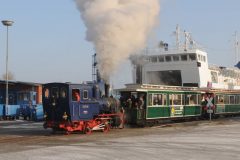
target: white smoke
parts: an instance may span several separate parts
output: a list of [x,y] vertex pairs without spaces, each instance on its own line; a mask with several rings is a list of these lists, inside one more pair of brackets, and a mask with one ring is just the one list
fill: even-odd
[[154,27],[157,23],[160,7],[159,0],[75,0],[78,7],[81,13],[81,16],[84,21],[87,28],[86,39],[94,44],[97,55],[98,66],[100,71],[101,76],[106,80],[111,76],[118,67],[124,61],[132,54],[134,54],[145,47],[148,36]]

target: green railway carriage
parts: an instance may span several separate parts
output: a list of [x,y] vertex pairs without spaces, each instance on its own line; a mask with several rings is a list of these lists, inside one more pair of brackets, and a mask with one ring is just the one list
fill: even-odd
[[131,124],[138,125],[155,124],[169,119],[171,120],[175,120],[204,117],[208,117],[210,112],[215,118],[217,115],[232,114],[240,113],[240,91],[219,90],[215,90],[207,88],[203,89],[195,87],[189,87],[167,86],[158,85],[138,84],[129,84],[124,88],[118,90],[121,96],[120,101],[125,111],[126,123]]
[[232,91],[224,92],[216,91],[214,92],[215,104],[215,115],[230,115],[238,113],[240,113],[240,92],[238,91]]

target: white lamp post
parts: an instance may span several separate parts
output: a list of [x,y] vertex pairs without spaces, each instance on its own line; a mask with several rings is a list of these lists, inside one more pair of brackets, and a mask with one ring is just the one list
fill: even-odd
[[9,20],[3,20],[2,23],[4,26],[7,26],[7,33],[6,48],[6,101],[5,105],[6,103],[6,109],[8,105],[8,28],[10,25],[11,27],[14,22]]

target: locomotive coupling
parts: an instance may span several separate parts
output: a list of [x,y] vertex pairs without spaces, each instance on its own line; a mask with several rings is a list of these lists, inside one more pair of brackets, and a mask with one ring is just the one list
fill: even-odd
[[68,117],[65,111],[62,117],[64,120],[67,120]]

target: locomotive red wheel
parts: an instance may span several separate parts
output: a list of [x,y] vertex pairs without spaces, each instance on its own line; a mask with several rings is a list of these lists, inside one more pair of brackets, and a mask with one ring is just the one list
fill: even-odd
[[105,134],[106,133],[110,131],[110,125],[109,124],[105,124],[104,129],[102,130]]
[[65,131],[65,135],[70,135],[71,131]]
[[92,133],[92,129],[88,126],[87,126],[84,131],[84,133],[88,135]]

